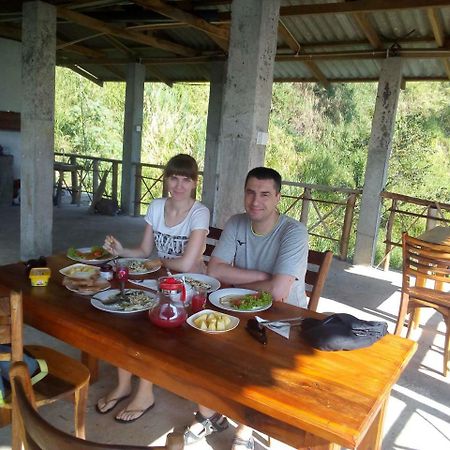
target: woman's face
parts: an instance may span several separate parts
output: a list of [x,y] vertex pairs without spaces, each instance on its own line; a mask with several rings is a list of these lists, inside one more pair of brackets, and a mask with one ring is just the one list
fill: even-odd
[[170,194],[173,199],[178,200],[182,200],[190,198],[191,192],[196,186],[196,182],[192,179],[188,177],[180,175],[172,175],[167,178],[167,187]]

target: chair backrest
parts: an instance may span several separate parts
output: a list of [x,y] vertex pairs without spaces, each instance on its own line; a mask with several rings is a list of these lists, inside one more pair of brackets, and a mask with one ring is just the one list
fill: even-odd
[[309,250],[308,257],[308,266],[305,278],[305,286],[306,294],[309,298],[308,309],[315,311],[317,310],[318,304],[323,286],[324,286],[333,255],[331,251],[322,252],[311,250]]
[[409,293],[409,289],[414,286],[432,290],[445,291],[450,284],[450,246],[430,243],[411,237],[407,233],[403,233],[403,280],[402,287],[403,291]]
[[209,260],[218,240],[219,240],[223,230],[218,228],[213,227],[209,227],[209,233],[207,237],[207,241],[205,250],[203,254],[203,258],[205,261],[209,261]]
[[2,290],[2,294],[0,296],[0,344],[11,344],[11,352],[5,353],[0,353],[0,361],[20,361],[23,357],[23,347],[22,330],[23,326],[22,307],[22,298],[20,293],[13,291],[8,291]]
[[10,375],[13,394],[13,414],[17,414],[17,421],[20,435],[26,450],[142,450],[146,449],[161,450],[165,449],[172,450],[181,450],[183,447],[183,437],[181,433],[172,433],[167,437],[166,447],[156,446],[151,447],[145,446],[134,446],[103,444],[93,442],[80,439],[55,428],[44,419],[40,415],[36,409],[34,394],[27,368],[23,362],[15,362],[10,371]]

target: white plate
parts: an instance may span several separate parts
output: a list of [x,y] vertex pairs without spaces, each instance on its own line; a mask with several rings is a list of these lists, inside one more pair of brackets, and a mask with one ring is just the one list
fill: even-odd
[[272,301],[270,304],[260,307],[248,310],[243,310],[234,308],[230,306],[223,305],[219,302],[221,298],[233,295],[234,296],[240,296],[248,294],[254,294],[258,292],[256,291],[247,289],[235,288],[226,288],[214,292],[209,295],[209,300],[211,304],[217,307],[227,311],[240,312],[258,312],[263,311],[269,309],[272,305]]
[[[212,334],[217,334],[227,332],[232,330],[238,326],[239,322],[239,318],[223,313],[219,313],[216,311],[206,309],[192,315],[187,319],[187,323],[194,328],[201,331]],[[194,322],[197,318],[204,314],[211,314],[209,313],[219,314],[227,317],[230,319],[230,323],[226,329],[218,331],[207,330],[203,330],[198,327]]]
[[121,291],[118,289],[111,289],[106,291],[100,292],[94,295],[91,299],[91,304],[96,308],[103,311],[116,313],[123,314],[127,314],[139,312],[148,310],[152,308],[158,301],[155,294],[150,292],[139,289],[126,289],[125,292],[132,291],[138,291],[143,293],[152,300],[147,303],[147,304],[139,308],[140,309],[126,310],[122,309],[118,304],[107,305],[103,304],[101,300],[105,300],[109,298],[114,295],[118,294]]
[[219,289],[221,285],[219,281],[216,279],[212,277],[206,275],[193,273],[181,273],[174,275],[174,278],[180,278],[184,277],[187,284],[191,284],[186,280],[190,278],[196,281],[203,282],[201,283],[206,283],[211,286],[210,287],[207,291],[209,293],[213,292]]
[[[88,259],[81,257],[70,256],[67,254],[68,258],[78,262],[87,264],[96,265],[101,265],[113,259],[113,255],[106,256],[102,258],[98,259]],[[76,250],[82,253],[87,253],[91,251],[92,247],[83,247],[81,248],[77,248]]]
[[[121,258],[117,260],[117,264],[120,265],[120,264],[128,266],[134,261],[135,261],[142,264],[150,260],[146,258]],[[150,269],[145,269],[141,271],[137,270],[129,270],[129,275],[143,275],[151,273],[158,271],[161,267],[161,265],[156,266]]]
[[64,268],[60,269],[59,272],[63,275],[69,278],[76,279],[87,279],[99,273],[99,268],[94,266],[80,263],[76,263],[78,264],[73,264]]

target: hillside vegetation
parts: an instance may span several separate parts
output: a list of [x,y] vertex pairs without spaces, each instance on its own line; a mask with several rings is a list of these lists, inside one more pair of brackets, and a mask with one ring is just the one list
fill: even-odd
[[[315,84],[287,83],[274,85],[269,131],[270,138],[266,154],[266,164],[279,170],[285,180],[326,185],[359,188],[363,187],[366,158],[377,87],[376,83],[338,84],[327,90]],[[400,98],[386,190],[406,195],[450,203],[450,83],[408,83]],[[56,148],[75,153],[121,159],[125,87],[124,83],[107,83],[101,88],[66,69],[58,69],[56,80]],[[209,88],[207,84],[193,85],[176,84],[171,89],[165,85],[147,83],[145,87],[144,116],[142,135],[142,162],[164,164],[170,156],[180,152],[190,153],[202,164],[204,154]]]

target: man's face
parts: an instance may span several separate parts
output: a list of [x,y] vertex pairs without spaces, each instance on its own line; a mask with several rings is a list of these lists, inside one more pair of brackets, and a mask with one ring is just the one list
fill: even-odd
[[271,179],[266,179],[260,180],[254,177],[250,177],[245,187],[245,200],[244,198],[245,209],[252,222],[263,222],[271,217],[276,211],[277,206],[280,199],[280,193],[277,193],[275,187],[275,182]]

